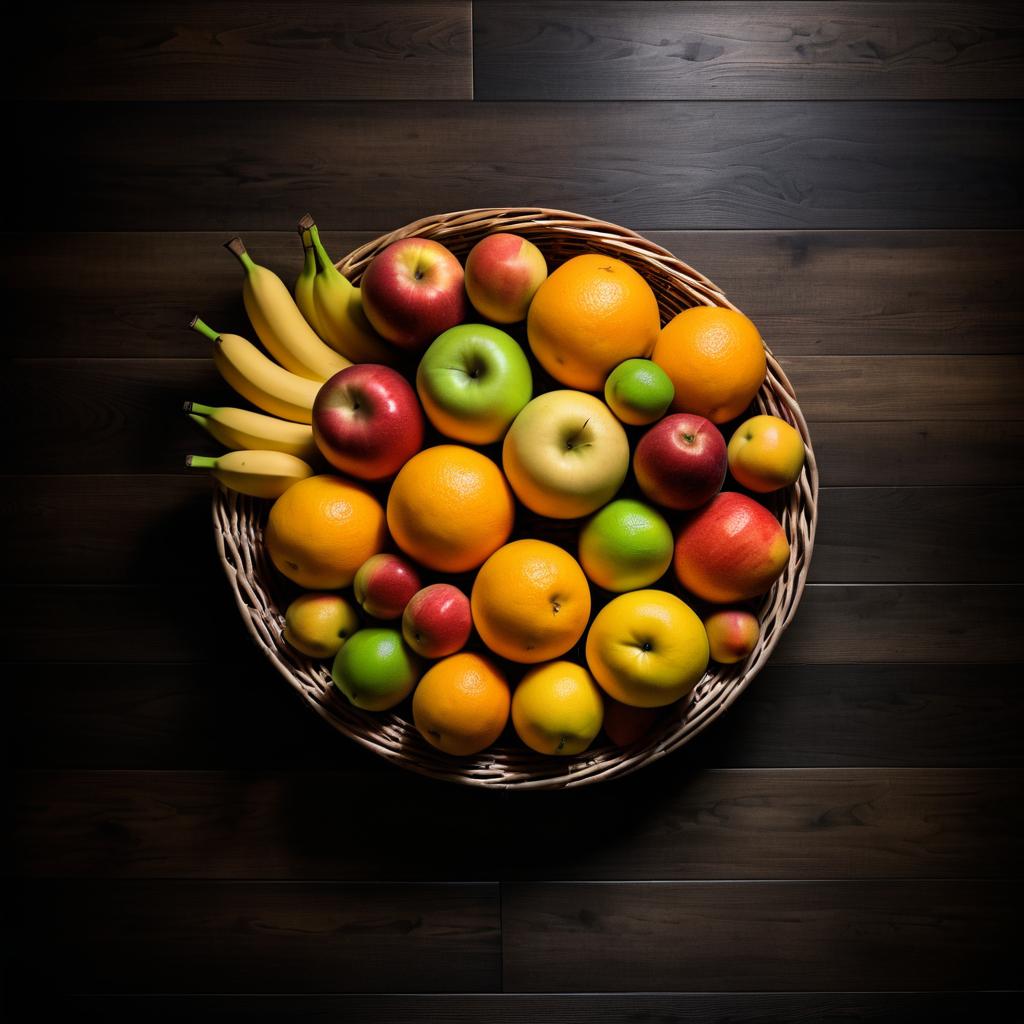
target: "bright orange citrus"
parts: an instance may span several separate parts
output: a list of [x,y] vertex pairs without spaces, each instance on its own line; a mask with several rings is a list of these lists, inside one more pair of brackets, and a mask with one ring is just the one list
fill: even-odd
[[450,754],[467,755],[476,753],[491,745],[502,732],[508,720],[511,699],[508,683],[490,660],[474,653],[462,652],[437,662],[424,674],[413,696],[413,714],[415,725],[423,737],[434,746]]
[[521,663],[535,663],[559,657],[580,640],[589,618],[591,601],[587,579],[577,561],[565,550],[545,541],[524,538],[496,550],[479,570],[471,593],[471,606],[474,623],[485,644],[496,654]]
[[384,511],[378,501],[366,490],[338,476],[327,474],[307,478],[294,484],[276,500],[270,511],[265,533],[266,549],[274,565],[286,576],[302,587],[313,590],[333,590],[350,585],[359,567],[371,556],[383,550],[387,541]]
[[456,573],[476,568],[506,541],[512,529],[514,517],[514,501],[507,481],[495,463],[475,450],[459,445],[442,445],[419,452],[405,464],[393,482],[387,504],[387,522],[395,542],[410,556],[424,565],[435,570]]
[[595,252],[573,257],[555,270],[539,287],[529,307],[527,325],[529,344],[540,363],[555,379],[570,387],[586,391],[600,391],[612,369],[626,359],[649,355],[657,339],[660,325],[657,301],[650,287],[637,271],[622,261]]
[[766,362],[764,346],[757,328],[746,316],[734,310],[712,306],[699,306],[682,311],[661,330],[651,358],[670,376],[675,388],[673,410],[704,416],[716,424],[726,422],[740,415],[752,401],[765,378]]

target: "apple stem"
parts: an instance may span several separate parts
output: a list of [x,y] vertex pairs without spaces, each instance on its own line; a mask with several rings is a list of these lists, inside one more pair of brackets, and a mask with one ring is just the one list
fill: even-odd
[[192,468],[214,469],[217,465],[217,458],[204,456],[190,455],[185,458],[185,467]]
[[223,244],[229,251],[238,258],[246,273],[250,273],[257,268],[247,251],[240,237],[236,237]]
[[190,328],[195,330],[211,341],[215,342],[219,340],[220,335],[210,327],[197,315],[194,316],[189,325]]

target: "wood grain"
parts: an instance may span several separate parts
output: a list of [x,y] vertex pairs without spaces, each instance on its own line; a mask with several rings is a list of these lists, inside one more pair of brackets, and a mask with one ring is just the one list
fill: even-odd
[[1024,21],[1012,5],[952,3],[831,3],[814,7],[792,2],[745,6],[727,2],[675,3],[624,2],[612,5],[550,0],[543,2],[480,3],[474,13],[475,95],[483,100],[858,99],[946,99],[1022,97],[1023,93]]
[[[1016,286],[1018,257],[1024,238],[1018,231],[713,231],[651,232],[649,237],[710,277],[759,327],[777,355],[974,355],[1023,351],[1024,297]],[[90,232],[9,236],[0,251],[0,271],[9,285],[10,355],[33,357],[201,357],[209,354],[207,341],[184,327],[194,310],[219,329],[252,335],[241,304],[237,263],[222,249],[226,232]],[[301,265],[301,249],[295,232],[243,232],[250,251],[291,285]],[[325,245],[336,259],[373,237],[369,232],[325,231]]]
[[[922,448],[936,444],[925,421],[940,421],[939,436],[952,438],[939,457],[948,466],[960,461],[959,449],[978,447],[994,434],[1007,462],[995,465],[993,452],[983,462],[998,472],[995,482],[1014,484],[1023,480],[1021,448],[1010,441],[1020,435],[1021,410],[1024,406],[1024,356],[792,356],[781,361],[794,386],[816,443],[822,424],[843,424],[842,429],[824,432],[842,447],[844,464],[860,450],[859,478],[827,477],[827,454],[818,453],[825,484],[889,482],[873,479],[870,469],[876,461],[888,472],[887,464],[908,464]],[[11,359],[0,392],[12,423],[32,423],[33,445],[10,452],[9,473],[183,473],[186,454],[217,449],[181,410],[185,399],[213,405],[238,403],[238,399],[220,377],[210,359]],[[979,422],[998,424],[995,428],[978,427]],[[934,453],[923,460],[934,465]],[[899,482],[930,482],[912,478]]]
[[[986,771],[889,769],[681,771],[679,763],[658,766],[628,780],[567,793],[501,796],[423,780],[398,772],[82,772],[24,772],[16,778],[12,854],[16,872],[21,876],[150,879],[397,881],[520,879],[567,880],[849,878],[949,878],[1012,875],[1024,852],[1024,815],[1016,800],[1024,774]],[[407,838],[427,835],[433,839],[410,857]],[[338,794],[344,794],[344,814],[332,813]],[[401,815],[381,815],[378,809],[399,806]]]
[[[210,530],[210,483],[204,475],[137,475],[126,476],[50,475],[8,479],[7,500],[0,504],[0,534],[19,537],[5,565],[7,581],[23,583],[147,583],[204,579],[215,573],[206,541]],[[812,583],[982,583],[1017,582],[1023,565],[1017,551],[1017,525],[1024,516],[1024,489],[1017,487],[885,487],[823,488],[819,497],[820,522],[810,574]],[[196,446],[204,452],[219,448],[208,440]]]
[[[349,771],[370,774],[391,771],[383,761],[333,731],[306,707],[240,632],[230,640],[222,635],[221,660],[198,664],[32,663],[5,666],[14,717],[20,723],[9,740],[10,760],[19,767],[37,769],[179,769]],[[1023,768],[1024,693],[1017,665],[994,670],[983,665],[779,665],[772,661],[726,714],[669,760],[672,770],[685,771],[705,767],[765,768],[870,767]]]
[[502,888],[504,990],[508,991],[813,990],[1003,989],[1015,986],[1018,973],[1013,944],[1023,888],[1014,881],[910,881],[593,884],[510,884]]
[[30,1004],[66,1018],[95,1017],[114,1024],[123,1021],[179,1022],[183,1016],[192,1019],[322,1022],[327,1019],[365,1024],[435,1024],[439,1021],[466,1024],[485,1020],[498,1024],[535,1024],[539,1019],[559,1024],[623,1024],[651,1020],[663,1024],[846,1024],[853,1019],[864,1024],[889,1024],[893,1021],[929,1020],[933,1024],[960,1024],[965,1019],[1008,1020],[1020,1015],[1022,997],[1015,992],[873,993],[767,993],[598,993],[561,994],[506,993],[442,995],[424,992],[411,995],[228,995],[210,996],[176,995],[172,1000],[162,996],[88,995],[58,997],[33,993]]
[[[1017,627],[1024,588],[1008,585],[811,585],[805,590],[797,617],[772,655],[775,664],[925,663],[930,664],[1011,664],[1020,661]],[[1,634],[7,661],[63,663],[205,663],[223,656],[224,645],[247,637],[226,583],[210,581],[199,588],[175,584],[153,585],[10,586],[4,589],[4,619]]]
[[[32,163],[21,168],[25,195],[11,212],[11,230],[184,230],[291,229],[307,209],[328,225],[354,230],[389,230],[433,212],[524,203],[578,210],[638,229],[747,228],[1023,228],[1021,110],[1019,103],[799,102],[558,103],[410,102],[385,105],[324,102],[298,106],[278,103],[52,104],[43,123],[27,108],[16,108],[12,125]],[[70,164],[80,169],[73,177],[63,172]]]
[[147,881],[74,883],[50,880],[22,885],[12,901],[20,938],[12,965],[22,986],[41,985],[49,992],[132,992],[487,991],[501,985],[497,888],[493,885],[373,885]]
[[47,25],[47,74],[26,75],[18,90],[22,99],[88,101],[243,100],[279,101],[472,99],[470,3],[466,0],[380,0],[340,3],[306,0],[299,4],[268,0],[243,5],[159,0],[155,3],[92,2],[71,5]]

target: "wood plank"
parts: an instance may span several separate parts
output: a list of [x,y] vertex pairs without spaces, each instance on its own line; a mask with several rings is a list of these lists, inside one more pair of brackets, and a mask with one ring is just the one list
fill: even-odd
[[1013,947],[1023,888],[1016,881],[931,881],[573,884],[512,884],[502,887],[504,989],[508,991],[814,990],[1003,989],[1014,987],[1020,974]]
[[363,1024],[427,1024],[489,1021],[495,1024],[533,1024],[541,1020],[559,1024],[634,1024],[639,1020],[655,1020],[662,1024],[844,1024],[852,1020],[868,1024],[923,1020],[938,1024],[960,1024],[964,1019],[1009,1020],[1020,1015],[1022,1000],[1018,992],[875,993],[662,993],[538,994],[534,993],[375,995],[230,995],[118,996],[82,995],[60,997],[34,992],[25,997],[33,1012],[52,1009],[54,1014],[67,1019],[101,1019],[112,1024],[138,1021],[175,1022],[182,1020],[263,1020],[304,1022],[333,1020]]
[[[1017,634],[1023,588],[1006,585],[852,585],[812,584],[805,591],[798,615],[773,654],[773,663],[813,665],[864,663],[1012,664],[1021,660]],[[2,637],[9,662],[92,663],[192,663],[223,659],[227,644],[249,642],[226,584],[213,578],[199,586],[18,585],[5,588]]]
[[[27,772],[15,778],[12,861],[18,876],[149,879],[393,881],[542,879],[546,880],[947,878],[1012,875],[1024,854],[1024,814],[1017,799],[1024,773],[953,770],[880,769],[742,770],[680,772],[678,762],[605,786],[501,801],[494,809],[495,794],[413,778],[403,773],[318,772]],[[431,842],[410,858],[407,837],[430,834]],[[474,820],[474,841],[468,844],[461,823]],[[340,793],[345,794],[344,814],[329,813]],[[379,809],[400,806],[402,814],[381,814]]]
[[[1016,231],[717,231],[653,232],[648,236],[709,276],[756,322],[777,355],[983,354],[1020,352],[1024,346],[1024,297],[1016,286],[1016,262],[1024,237]],[[0,250],[0,271],[9,284],[9,312],[13,325],[8,348],[11,356],[82,357],[203,357],[209,352],[206,340],[183,327],[193,309],[221,330],[250,331],[240,304],[238,266],[223,249],[226,232],[90,232],[7,236]],[[252,253],[290,284],[301,266],[301,250],[295,232],[243,232]],[[327,250],[338,259],[372,237],[372,233],[325,231]]]
[[481,100],[918,99],[1008,98],[1024,96],[1021,59],[1024,54],[1024,22],[1011,5],[952,3],[832,3],[809,10],[805,4],[790,2],[741,6],[729,2],[675,3],[630,1],[609,5],[557,0],[506,0],[478,5],[474,15],[475,94]]
[[274,0],[241,5],[175,1],[141,4],[94,2],[71,5],[47,25],[47,75],[27,75],[18,91],[23,99],[90,101],[245,100],[382,100],[472,99],[471,10],[468,0],[381,0],[340,4],[317,0],[306,0],[300,5]]
[[[4,567],[9,583],[147,583],[203,579],[209,570],[210,484],[203,474],[113,476],[62,475],[6,478],[7,501],[0,503],[0,533],[19,538]],[[1017,582],[1023,566],[1017,550],[1017,524],[1024,516],[1024,490],[1019,487],[857,488],[822,488],[819,497],[820,522],[810,574],[812,582],[930,583]],[[204,452],[218,446],[203,442]]]
[[[356,103],[53,104],[42,121],[31,107],[16,108],[12,128],[32,156],[23,199],[11,212],[11,230],[212,230],[293,229],[298,215],[311,208],[324,223],[352,230],[388,230],[434,212],[520,203],[579,210],[642,230],[646,228],[1024,228],[1020,104],[964,102],[941,103],[802,102],[557,103],[411,102],[383,105]],[[81,169],[76,176],[65,175],[69,163]]]
[[501,985],[497,887],[493,885],[372,885],[150,881],[71,883],[51,881],[21,885],[13,900],[19,938],[11,968],[24,985],[38,985],[49,992],[130,992],[487,991]]
[[[4,666],[18,727],[8,739],[11,762],[19,767],[38,769],[168,769],[343,770],[369,774],[390,771],[385,762],[335,732],[307,708],[256,650],[234,634],[222,637],[224,661],[197,664],[33,663]],[[726,714],[668,761],[675,772],[700,768],[855,767],[1024,768],[1024,697],[1019,665],[993,671],[991,667],[967,665],[779,665],[773,660]]]
[[[184,458],[189,453],[217,450],[211,442],[202,448],[205,435],[181,412],[184,399],[213,404],[237,404],[238,398],[221,379],[210,359],[13,359],[0,386],[11,423],[31,423],[33,444],[10,453],[8,473],[149,473],[184,472]],[[953,466],[959,458],[958,448],[980,446],[978,422],[999,422],[1000,447],[1009,457],[997,482],[1017,483],[1024,479],[1021,448],[1010,443],[1021,431],[1005,424],[1021,421],[1024,404],[1024,356],[987,356],[795,356],[782,360],[816,439],[820,423],[843,424],[843,430],[857,435],[840,442],[848,453],[851,444],[870,444],[861,471],[866,471],[873,457],[883,464],[908,460],[924,446],[936,444],[934,437],[913,438],[914,433],[931,428],[917,421],[945,421],[939,437],[952,437],[952,447],[940,454],[946,466]],[[897,444],[909,436],[906,455]],[[883,483],[870,477],[859,482]]]

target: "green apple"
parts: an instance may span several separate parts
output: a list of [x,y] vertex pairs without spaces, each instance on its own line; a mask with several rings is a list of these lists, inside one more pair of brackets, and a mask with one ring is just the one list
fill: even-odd
[[588,515],[610,500],[621,487],[628,469],[630,453],[628,440],[622,426],[604,403],[590,394],[572,390],[546,392],[532,400],[519,413],[505,437],[502,456],[504,471],[515,494],[532,511],[552,518],[565,519]]
[[635,358],[625,361],[617,366],[607,378],[604,390],[605,399],[611,409],[622,422],[637,426],[650,424],[661,417],[672,403],[675,391],[672,381],[662,368],[649,359]]
[[612,502],[597,512],[582,528],[579,539],[579,560],[587,576],[600,587],[615,592],[623,592],[651,585],[665,573],[672,562],[674,541],[671,529],[662,515],[652,507],[642,502],[630,499],[621,499]]
[[367,628],[354,633],[337,653],[332,668],[332,678],[335,686],[357,707],[373,711],[386,710],[398,704],[411,692],[419,677],[420,669],[416,658],[404,643],[401,633],[397,630],[386,628]]
[[451,438],[472,444],[489,444],[501,439],[516,416],[531,398],[533,385],[531,369],[521,346],[506,332],[488,325],[466,324],[451,328],[438,336],[423,355],[416,375],[416,387],[428,418],[440,432]]

